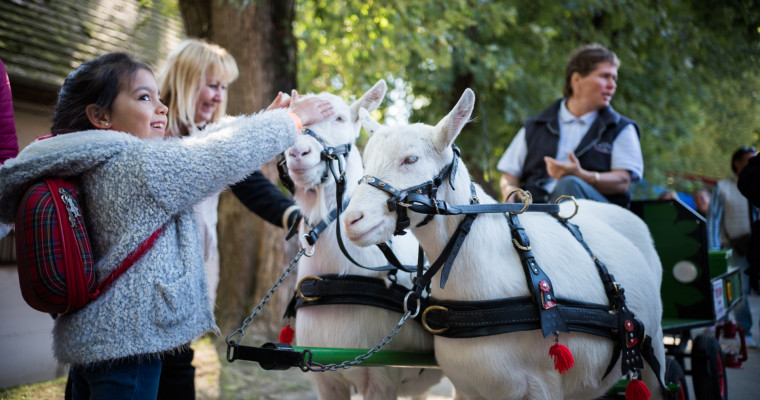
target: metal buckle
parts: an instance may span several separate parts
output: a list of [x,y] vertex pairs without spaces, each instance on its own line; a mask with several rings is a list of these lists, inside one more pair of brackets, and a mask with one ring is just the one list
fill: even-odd
[[322,281],[323,279],[317,276],[308,275],[308,276],[303,277],[299,282],[297,286],[297,293],[298,297],[302,299],[303,301],[308,302],[318,301],[321,297],[306,297],[302,294],[301,287],[302,283],[306,280],[308,279]]
[[435,305],[426,308],[421,317],[421,321],[425,330],[432,334],[439,334],[445,332],[450,328],[448,326],[443,328],[438,329],[434,329],[430,327],[427,323],[426,318],[427,315],[430,310],[436,310],[449,311],[446,307]]

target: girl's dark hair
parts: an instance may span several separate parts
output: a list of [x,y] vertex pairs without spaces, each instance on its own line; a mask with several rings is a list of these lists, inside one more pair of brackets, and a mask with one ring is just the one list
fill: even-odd
[[131,81],[139,69],[152,70],[149,66],[124,53],[109,53],[85,62],[67,76],[59,92],[51,129],[52,135],[75,131],[94,129],[86,114],[86,107],[91,104],[95,104],[103,110],[109,110],[120,89]]

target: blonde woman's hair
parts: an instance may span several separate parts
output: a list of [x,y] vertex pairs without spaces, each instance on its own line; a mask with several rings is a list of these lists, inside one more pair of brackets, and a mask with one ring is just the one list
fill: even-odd
[[[160,90],[161,98],[168,108],[168,119],[167,136],[177,137],[190,134],[198,130],[195,121],[196,102],[203,85],[205,85],[207,71],[227,84],[233,82],[240,74],[235,60],[224,48],[201,39],[185,39],[169,55],[160,73]],[[227,96],[224,96],[222,103],[218,106],[209,122],[218,121],[226,112]]]

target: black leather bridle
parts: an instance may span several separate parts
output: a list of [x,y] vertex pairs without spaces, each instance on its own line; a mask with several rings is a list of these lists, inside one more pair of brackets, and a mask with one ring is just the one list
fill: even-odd
[[[336,183],[336,208],[330,212],[328,218],[315,225],[309,233],[303,236],[312,247],[316,242],[320,233],[333,221],[337,220],[348,201],[344,199],[346,184],[345,173],[345,166],[352,147],[351,143],[342,144],[337,146],[328,146],[322,138],[310,129],[306,128],[304,134],[311,136],[321,145],[320,159],[326,163],[325,170],[318,185],[324,184],[329,178],[331,174]],[[386,243],[376,244],[390,264],[385,266],[373,267],[364,266],[352,258],[345,247],[340,234],[340,225],[339,220],[336,224],[336,233],[339,246],[344,255],[354,264],[362,268],[375,271],[387,271],[395,273],[398,269],[408,272],[413,272],[416,267],[403,265],[394,254],[390,246]],[[277,164],[281,181],[293,193],[295,185],[289,175],[283,152]],[[338,170],[336,171],[334,161],[338,161]],[[294,226],[298,226],[298,222]]]
[[[324,140],[311,129],[305,128],[303,133],[312,137],[321,145],[322,149],[320,153],[320,159],[326,163],[326,167],[318,185],[325,183],[329,177],[331,172],[337,183],[345,178],[345,170],[344,165],[353,145],[348,143],[332,147],[325,144]],[[284,151],[278,156],[277,165],[279,177],[283,184],[292,193],[294,193],[294,184],[289,175]],[[337,160],[339,165],[339,171],[336,175],[332,161]]]

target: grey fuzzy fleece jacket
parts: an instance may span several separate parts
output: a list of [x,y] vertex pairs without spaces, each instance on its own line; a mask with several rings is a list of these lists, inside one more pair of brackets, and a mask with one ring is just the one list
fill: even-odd
[[76,365],[133,356],[144,356],[172,349],[187,343],[208,331],[218,332],[208,297],[203,261],[192,206],[202,199],[244,178],[291,145],[299,132],[285,110],[276,110],[249,116],[232,118],[207,127],[203,135],[180,139],[142,140],[122,132],[95,130],[65,134],[32,143],[15,158],[8,161],[0,168],[0,222],[13,223],[24,184],[46,176],[75,176],[81,179],[80,189],[84,195],[84,214],[93,249],[98,280],[105,278],[130,252],[162,225],[163,231],[150,250],[106,289],[102,295],[79,311],[58,317],[55,322],[53,350],[56,358],[63,363]]

